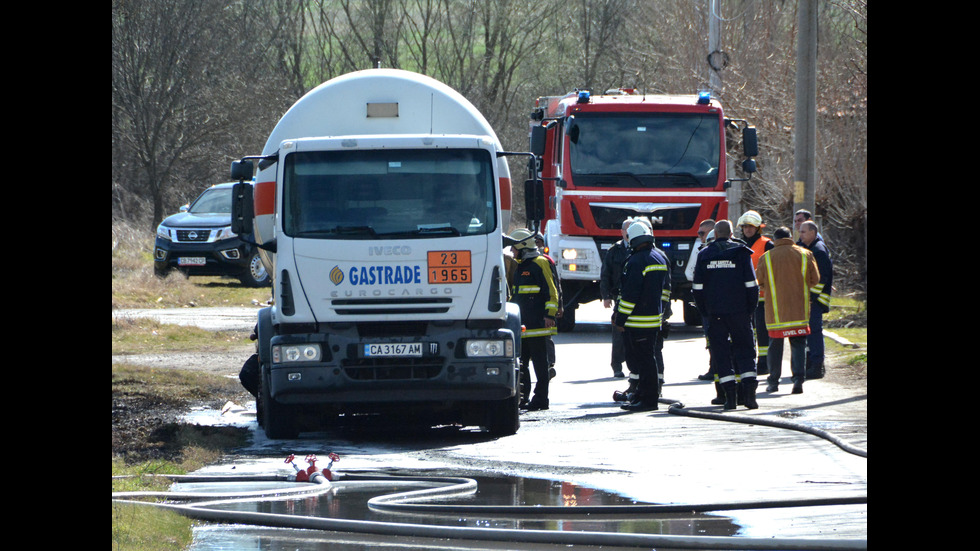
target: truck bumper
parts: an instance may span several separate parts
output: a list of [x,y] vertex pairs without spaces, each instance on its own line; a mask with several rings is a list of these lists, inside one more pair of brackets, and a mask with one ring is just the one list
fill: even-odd
[[[272,348],[317,343],[321,351],[320,361],[276,362],[275,355],[270,363],[270,391],[274,399],[285,404],[313,404],[336,405],[346,409],[370,410],[374,405],[432,402],[487,401],[503,400],[514,396],[518,387],[518,364],[514,357],[466,357],[466,341],[474,339],[489,339],[514,342],[513,332],[506,329],[469,329],[462,323],[455,323],[448,327],[430,327],[424,336],[365,337],[360,335],[355,327],[343,328],[331,327],[327,333],[279,335],[272,338]],[[368,344],[420,344],[421,354],[417,356],[373,357],[366,353]]]

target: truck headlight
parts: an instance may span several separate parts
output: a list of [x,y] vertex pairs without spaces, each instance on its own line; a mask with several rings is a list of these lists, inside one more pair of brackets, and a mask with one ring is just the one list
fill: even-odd
[[157,237],[170,241],[171,240],[170,229],[162,224],[157,227],[156,233]]
[[272,352],[273,363],[312,362],[320,361],[322,356],[319,344],[301,344],[297,345],[273,345]]
[[237,234],[232,231],[231,226],[227,226],[217,230],[215,240],[220,240],[229,239],[237,236]]
[[467,341],[465,348],[467,357],[512,357],[514,352],[513,349],[513,342],[509,340],[498,340],[471,340]]

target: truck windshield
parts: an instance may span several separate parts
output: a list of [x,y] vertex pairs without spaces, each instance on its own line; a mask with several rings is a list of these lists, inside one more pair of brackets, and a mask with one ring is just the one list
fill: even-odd
[[573,184],[577,187],[674,188],[679,187],[713,187],[718,184],[719,168],[722,158],[719,119],[718,114],[662,113],[652,114],[640,113],[616,114],[578,114],[568,127]]
[[299,152],[288,155],[285,160],[283,221],[285,233],[289,236],[326,239],[380,239],[485,234],[496,229],[495,191],[491,155],[485,150],[440,149],[436,150],[372,150]]

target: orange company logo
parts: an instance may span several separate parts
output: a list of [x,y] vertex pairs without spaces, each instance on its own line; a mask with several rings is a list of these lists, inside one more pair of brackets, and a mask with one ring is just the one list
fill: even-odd
[[343,271],[338,267],[340,266],[335,266],[330,272],[329,276],[331,283],[332,281],[335,285],[339,285],[344,279],[344,275]]

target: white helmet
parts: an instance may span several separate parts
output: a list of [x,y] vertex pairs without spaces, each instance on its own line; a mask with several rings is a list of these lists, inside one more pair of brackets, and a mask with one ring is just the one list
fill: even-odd
[[742,227],[740,226],[748,225],[758,227],[762,227],[762,220],[761,216],[757,212],[753,210],[749,210],[742,215],[737,222],[737,226]]
[[654,238],[648,225],[642,222],[636,221],[631,224],[627,229],[627,238],[628,236],[630,246],[634,248],[641,243],[646,242],[654,242]]
[[526,249],[536,249],[536,245],[534,239],[534,233],[533,233],[527,229],[521,228],[516,230],[508,237],[515,242],[511,245],[517,250]]

